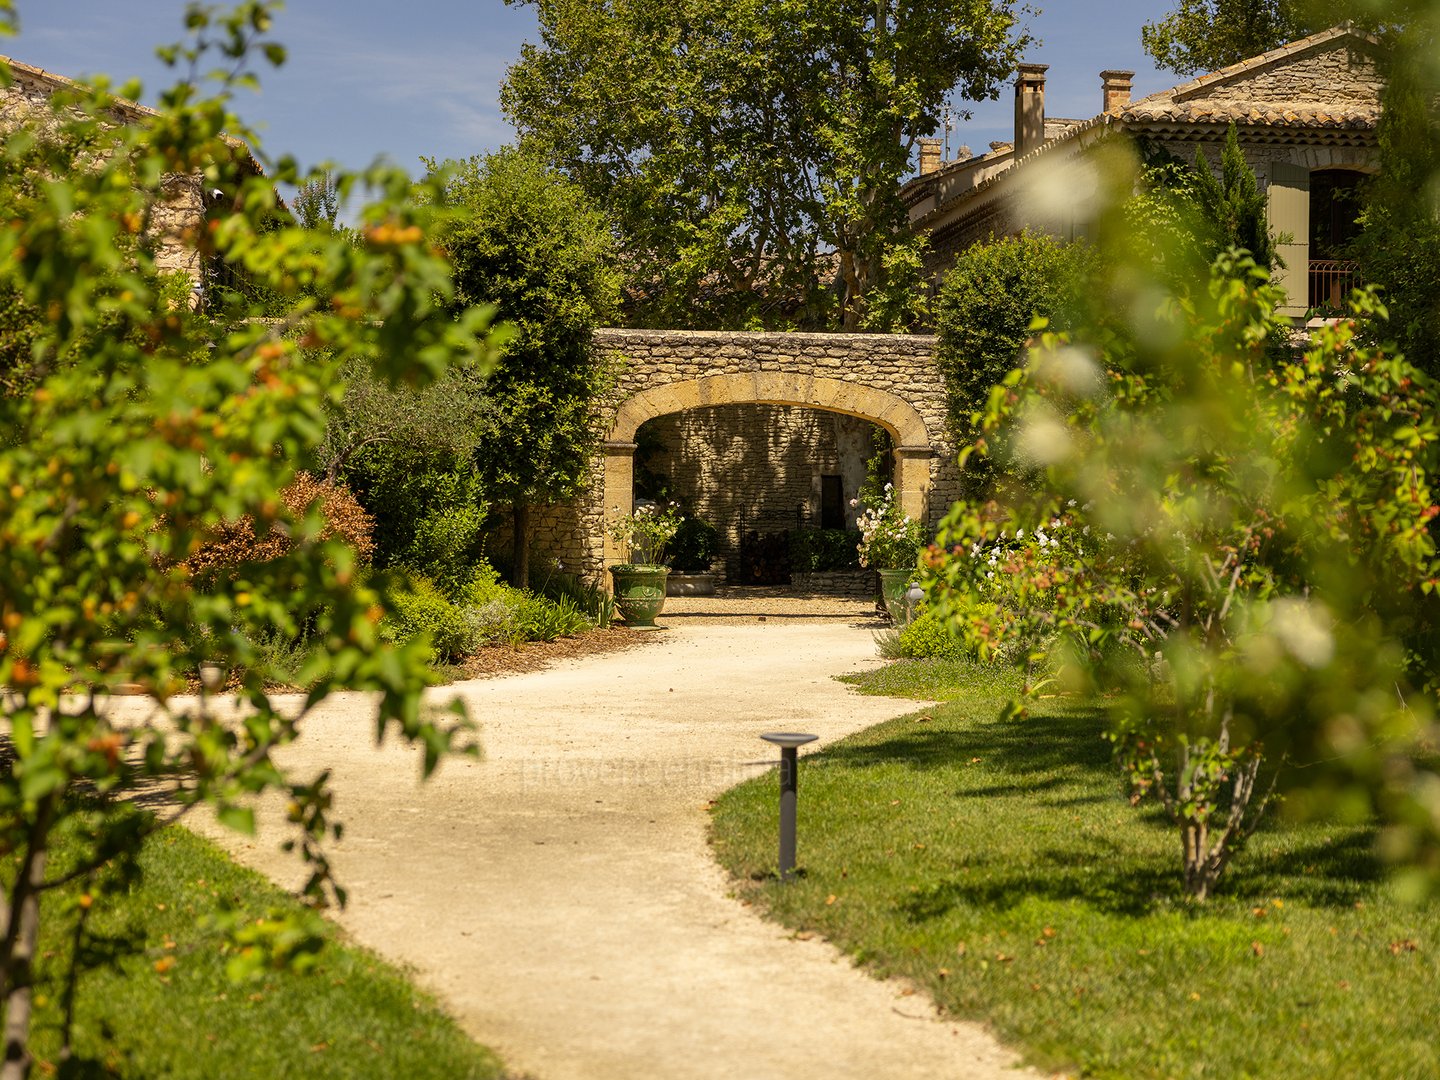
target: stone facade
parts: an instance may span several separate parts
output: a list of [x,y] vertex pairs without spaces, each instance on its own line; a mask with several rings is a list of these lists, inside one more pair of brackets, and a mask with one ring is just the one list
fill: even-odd
[[928,266],[938,277],[972,244],[1028,228],[1071,239],[1087,236],[1098,210],[1096,169],[1100,146],[1121,136],[1161,147],[1188,164],[1199,151],[1216,167],[1229,124],[1236,124],[1241,150],[1270,194],[1272,233],[1292,238],[1278,251],[1287,266],[1275,278],[1291,295],[1284,314],[1301,317],[1308,309],[1307,275],[1311,173],[1337,169],[1360,175],[1378,167],[1375,133],[1384,83],[1377,40],[1348,27],[1337,27],[1133,102],[1129,100],[1129,72],[1102,72],[1104,112],[1084,122],[1070,124],[1053,137],[1047,123],[1045,141],[1028,154],[1016,155],[1009,148],[937,168],[907,183],[900,194],[909,209],[911,228],[929,235]]
[[[600,330],[596,345],[616,364],[617,378],[596,419],[607,438],[592,465],[589,489],[571,504],[535,509],[535,548],[591,580],[604,579],[605,568],[624,557],[605,536],[605,519],[633,506],[634,456],[641,425],[658,420],[655,430],[675,440],[668,453],[679,453],[697,500],[734,498],[773,510],[777,530],[786,506],[813,505],[815,477],[834,467],[843,477],[867,423],[886,429],[895,447],[895,483],[904,510],[934,526],[960,493],[960,476],[946,426],[946,400],[943,378],[933,359],[935,339],[929,336],[626,330]],[[728,456],[727,475],[747,474],[732,495],[708,490],[709,483],[723,474],[718,462],[699,462],[708,441]],[[858,423],[815,416],[812,410],[853,418]]]
[[1289,46],[1139,101],[1125,112],[1137,117],[1161,115],[1167,102],[1190,107],[1183,114],[1192,118],[1200,102],[1244,106],[1225,119],[1252,120],[1256,104],[1289,106],[1294,118],[1281,117],[1281,123],[1302,123],[1302,111],[1312,109],[1337,117],[1360,110],[1377,112],[1384,81],[1378,67],[1376,50],[1360,35],[1333,36],[1312,49],[1296,50]]
[[[199,175],[167,174],[161,178],[160,198],[151,206],[146,228],[147,239],[153,244],[157,269],[163,273],[182,272],[198,286],[202,283],[203,269],[194,241],[194,232],[203,225],[207,207],[204,183]],[[9,86],[0,86],[0,135],[24,126],[42,134],[56,131],[63,119],[51,106],[55,92],[76,86],[70,79],[0,56],[14,78]],[[111,112],[116,125],[144,123],[156,113],[132,102],[119,101]],[[250,171],[259,172],[246,147],[234,141],[237,162]]]

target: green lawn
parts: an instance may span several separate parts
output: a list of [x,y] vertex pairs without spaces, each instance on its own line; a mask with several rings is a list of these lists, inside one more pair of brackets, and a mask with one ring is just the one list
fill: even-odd
[[909,977],[952,1014],[983,1019],[1035,1064],[1106,1077],[1438,1077],[1440,1069],[1440,905],[1407,909],[1389,898],[1365,828],[1276,825],[1259,833],[1225,878],[1219,896],[1199,910],[1180,897],[1178,836],[1161,817],[1128,806],[1094,710],[1051,700],[1029,720],[998,721],[1003,695],[983,669],[964,663],[902,662],[853,680],[872,692],[954,699],[858,734],[801,763],[799,858],[804,877],[784,887],[774,880],[777,785],[775,772],[727,792],[713,810],[713,839],[719,858],[739,880],[739,890],[795,930],[821,933],[879,974]]
[[57,1067],[64,988],[79,889],[48,897],[36,1021],[37,1076],[183,1078],[198,1080],[350,1077],[461,1078],[499,1078],[504,1071],[492,1053],[474,1044],[429,997],[417,991],[399,971],[367,951],[338,943],[333,930],[316,969],[304,974],[268,974],[256,982],[236,983],[227,978],[220,940],[203,923],[226,900],[256,919],[294,903],[256,873],[237,866],[211,844],[174,827],[149,840],[142,858],[145,876],[139,886],[122,899],[97,899],[89,925],[88,951],[98,954],[114,948],[114,959],[82,977],[76,997],[72,1060]]

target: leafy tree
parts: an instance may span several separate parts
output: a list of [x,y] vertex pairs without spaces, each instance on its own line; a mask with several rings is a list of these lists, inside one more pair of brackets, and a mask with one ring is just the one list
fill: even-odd
[[1434,23],[1418,21],[1394,40],[1386,64],[1387,79],[1378,131],[1380,174],[1365,188],[1361,234],[1353,248],[1366,280],[1381,285],[1390,317],[1388,323],[1372,327],[1378,337],[1393,336],[1412,363],[1434,377],[1440,377],[1440,291],[1436,282],[1436,267],[1440,265],[1440,127],[1435,104],[1440,97],[1440,67],[1434,60],[1437,40]]
[[1034,319],[1044,318],[1053,326],[1068,328],[1076,324],[1088,269],[1092,269],[1093,251],[1081,245],[1063,243],[1049,236],[1026,231],[1014,237],[996,238],[963,251],[943,281],[937,308],[937,360],[946,379],[951,427],[962,444],[975,436],[971,415],[984,410],[992,388],[1021,363]]
[[1184,77],[1213,71],[1255,56],[1338,22],[1340,4],[1298,0],[1180,0],[1179,6],[1161,20],[1145,24],[1141,31],[1141,44],[1158,66]]
[[[84,880],[89,904],[126,883],[142,836],[207,803],[233,827],[251,826],[247,796],[276,789],[290,798],[295,847],[310,863],[309,896],[344,898],[330,880],[323,842],[335,832],[326,777],[297,778],[273,758],[274,749],[297,736],[308,713],[338,687],[377,691],[376,734],[394,730],[423,748],[426,773],[451,746],[457,729],[421,711],[424,642],[388,649],[377,637],[385,582],[359,583],[353,550],[326,539],[316,505],[295,514],[280,497],[324,431],[324,403],[339,395],[339,365],[365,362],[381,379],[428,382],[456,363],[478,364],[487,356],[486,311],[446,309],[454,293],[447,265],[429,249],[407,177],[385,168],[337,179],[341,193],[366,185],[378,199],[363,212],[363,245],[297,227],[274,227],[275,183],[296,180],[294,163],[279,161],[268,179],[241,170],[230,135],[254,139],[229,106],[232,89],[254,81],[247,59],[256,51],[278,64],[284,49],[267,38],[273,4],[254,0],[222,13],[191,7],[188,40],[161,52],[190,75],[161,96],[161,115],[130,126],[114,122],[114,99],[103,86],[57,93],[50,131],[28,126],[6,133],[0,146],[0,290],[44,318],[28,330],[36,363],[25,393],[0,396],[0,703],[7,735],[0,785],[0,841],[7,851],[0,922],[0,993],[5,1013],[3,1078],[25,1076],[36,941],[41,918],[80,917],[42,902],[61,883]],[[171,176],[194,176],[237,193],[234,210],[188,238],[204,257],[222,255],[290,304],[277,324],[234,292],[204,310],[171,300],[148,241],[148,224]],[[243,519],[261,536],[287,531],[291,541],[271,557],[252,559],[200,586],[187,561]],[[282,706],[266,691],[274,678],[258,643],[275,632],[298,638],[309,630],[303,701]],[[283,920],[247,928],[243,967],[283,962],[301,929]],[[243,720],[213,696],[176,697],[200,662],[215,662],[237,674]],[[111,698],[122,683],[143,688],[146,710],[121,710]],[[198,69],[217,53],[224,64],[213,97],[201,93]],[[78,855],[52,866],[51,839],[61,828],[71,833]],[[160,789],[172,791],[168,811],[145,809],[132,796]],[[306,288],[325,280],[333,302],[319,306]]]
[[620,294],[611,238],[605,220],[578,186],[554,172],[531,153],[509,149],[441,167],[429,161],[432,182],[443,184],[445,199],[453,209],[441,239],[455,264],[456,304],[493,302],[516,331],[484,386],[474,457],[487,499],[511,505],[514,524],[514,584],[527,586],[531,504],[568,499],[587,482],[591,457],[599,436],[593,405],[609,378],[593,343],[593,329],[613,313]]
[[502,106],[523,137],[590,192],[618,223],[638,322],[673,325],[807,324],[882,329],[914,318],[921,262],[897,194],[916,140],[936,128],[941,107],[954,91],[969,101],[994,97],[1028,43],[1010,0],[953,0],[924,4],[877,0],[535,0],[543,42],[527,46],[502,89]]
[[[1040,688],[1033,674],[1045,660],[1068,656],[1069,672],[1122,691],[1111,699],[1112,735],[1136,799],[1157,797],[1181,833],[1185,890],[1202,901],[1260,820],[1286,764],[1307,766],[1291,797],[1305,811],[1341,798],[1379,812],[1388,825],[1384,848],[1440,881],[1440,821],[1425,806],[1436,777],[1423,749],[1430,702],[1416,688],[1429,674],[1407,667],[1403,639],[1419,602],[1432,602],[1440,567],[1428,525],[1438,512],[1430,487],[1440,444],[1429,382],[1398,355],[1357,346],[1353,321],[1318,330],[1306,353],[1277,366],[1266,341],[1289,330],[1275,312],[1279,294],[1249,257],[1233,253],[1218,262],[1210,290],[1164,306],[1172,334],[1135,338],[1131,355],[1094,355],[1052,334],[992,394],[978,448],[998,455],[1023,478],[993,504],[957,504],[941,534],[951,551],[932,549],[933,599],[982,654],[1002,650],[1030,673],[1027,694]],[[1359,300],[1365,314],[1377,309],[1372,297]],[[1133,659],[1116,664],[1117,648]]]
[[1208,277],[1208,267],[1220,251],[1215,223],[1206,220],[1202,211],[1197,170],[1168,152],[1144,153],[1134,193],[1122,201],[1123,229],[1129,244],[1126,265],[1143,268],[1173,291],[1181,291]]

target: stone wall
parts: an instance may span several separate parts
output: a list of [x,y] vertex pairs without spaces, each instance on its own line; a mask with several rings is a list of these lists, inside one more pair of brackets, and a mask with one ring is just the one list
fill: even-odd
[[[151,206],[145,237],[153,245],[157,267],[162,273],[183,272],[199,285],[202,278],[200,259],[195,247],[193,233],[203,222],[205,215],[204,185],[200,176],[168,174],[161,178],[160,198]],[[57,114],[52,107],[52,97],[58,90],[75,85],[69,79],[14,61],[8,61],[14,79],[8,87],[0,86],[0,135],[26,126],[40,135],[55,132],[63,121],[63,114]],[[154,111],[122,102],[113,112],[114,124],[143,123]],[[242,158],[248,158],[248,151],[241,150]]]
[[1248,103],[1305,104],[1322,103],[1333,106],[1378,104],[1384,84],[1373,49],[1355,47],[1342,40],[1304,55],[1290,56],[1234,80],[1216,79],[1202,90],[1178,95],[1188,102],[1211,100],[1219,102],[1243,101]]
[[856,570],[829,571],[792,575],[791,587],[798,591],[827,596],[842,596],[858,599],[878,598],[880,594],[878,577],[874,569],[860,569]]
[[[658,420],[655,431],[668,432],[699,505],[714,506],[710,479],[744,474],[741,498],[749,499],[779,527],[786,508],[814,499],[816,478],[832,469],[855,476],[835,448],[836,439],[852,448],[845,457],[853,457],[857,424],[823,417],[834,413],[886,428],[899,448],[896,457],[897,486],[908,507],[934,526],[959,494],[960,478],[947,432],[944,381],[933,360],[934,337],[916,335],[806,334],[606,329],[596,332],[597,345],[616,366],[615,388],[600,405],[596,421],[608,444],[592,463],[589,489],[571,504],[534,510],[536,551],[593,580],[603,580],[605,567],[621,556],[603,537],[606,518],[631,509],[633,453],[641,426]],[[726,448],[729,464],[703,461],[706,444]],[[854,497],[847,481],[846,498]]]
[[[855,497],[863,480],[865,462],[872,453],[873,423],[843,414],[789,406],[739,404],[707,407],[656,418],[642,426],[639,441],[647,468],[666,477],[672,497],[716,526],[720,533],[719,557],[731,562],[744,531],[774,532],[821,524],[821,476],[840,476],[843,502]],[[845,506],[846,519],[855,513]]]

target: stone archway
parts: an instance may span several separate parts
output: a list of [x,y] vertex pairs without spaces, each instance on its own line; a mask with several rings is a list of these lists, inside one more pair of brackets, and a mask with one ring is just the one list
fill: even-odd
[[[677,412],[722,405],[751,404],[796,406],[840,413],[870,421],[887,430],[895,444],[895,484],[901,509],[915,520],[927,520],[931,460],[935,453],[925,420],[914,406],[887,390],[831,378],[788,372],[759,372],[708,376],[664,384],[639,392],[620,404],[604,445],[603,479],[604,507],[629,512],[633,503],[635,435],[646,421]],[[607,535],[604,551],[606,565],[620,561],[623,555]]]
[[922,335],[842,334],[618,329],[596,331],[595,345],[613,366],[616,380],[597,417],[604,441],[592,463],[589,487],[571,503],[536,509],[533,521],[537,547],[571,571],[593,581],[609,583],[605,569],[621,558],[606,534],[609,519],[633,507],[634,461],[637,432],[646,421],[696,410],[737,405],[818,410],[861,418],[888,430],[896,446],[895,478],[903,510],[932,528],[961,492],[960,475],[947,424],[947,401],[943,377],[934,359],[935,338]]
[[595,478],[599,489],[590,512],[598,527],[601,568],[622,556],[605,534],[603,522],[632,508],[636,436],[643,423],[663,417],[728,405],[759,405],[819,410],[863,419],[887,430],[895,446],[895,481],[900,506],[908,515],[932,525],[958,494],[958,474],[948,436],[943,378],[933,359],[934,338],[916,335],[820,334],[607,330],[597,333],[597,344],[620,363],[620,376],[609,403],[606,436]]

